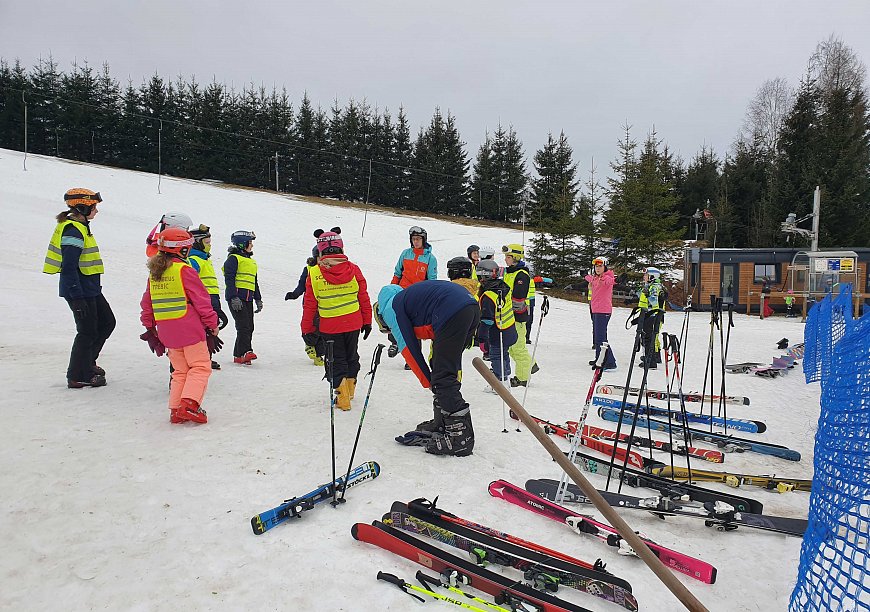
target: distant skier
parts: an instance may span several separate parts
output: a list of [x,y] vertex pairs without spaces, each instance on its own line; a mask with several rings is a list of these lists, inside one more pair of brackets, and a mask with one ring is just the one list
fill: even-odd
[[[488,346],[492,372],[504,383],[510,379],[511,371],[509,351],[520,340],[515,323],[515,316],[511,296],[511,289],[499,276],[499,267],[494,260],[482,260],[477,267],[477,272],[480,283],[479,296],[481,313],[477,339],[485,339]],[[484,390],[491,393],[497,393],[487,384]]]
[[784,299],[787,311],[785,315],[789,318],[792,318],[798,316],[794,313],[793,308],[795,303],[795,299],[793,290],[788,290],[787,294]]
[[258,283],[257,264],[253,257],[253,242],[256,237],[253,231],[240,230],[232,234],[231,239],[232,244],[228,249],[229,254],[223,266],[225,281],[225,297],[230,306],[237,333],[233,352],[235,364],[248,365],[258,357],[252,350],[252,336],[254,329],[254,315],[262,310],[263,304]]
[[100,277],[104,270],[103,261],[95,238],[91,232],[90,223],[98,213],[97,205],[102,202],[100,193],[82,188],[72,188],[65,193],[64,198],[67,208],[55,216],[57,224],[47,249],[42,272],[49,274],[59,274],[59,295],[66,300],[76,323],[76,335],[72,346],[67,373],[67,388],[97,387],[106,385],[105,371],[96,363],[105,342],[113,332],[116,322],[114,315],[102,292]]
[[[209,295],[212,306],[219,319],[219,329],[223,329],[228,323],[228,318],[221,308],[220,291],[216,274],[210,254],[211,244],[211,237],[210,228],[201,223],[198,227],[190,230],[194,240],[187,259],[189,264],[197,271]],[[220,370],[220,364],[212,359],[211,364],[212,369]]]
[[[595,358],[588,363],[594,367],[598,359],[602,344],[608,341],[607,329],[612,313],[612,296],[615,279],[613,271],[607,268],[607,261],[605,257],[599,256],[594,259],[592,273],[586,275],[585,279],[589,284],[589,290],[593,297],[589,304],[592,315],[593,331],[593,341],[596,351]],[[607,352],[603,364],[603,370],[610,370],[615,369],[617,365],[612,351],[608,344]]]
[[510,244],[502,247],[506,265],[503,278],[505,283],[511,288],[511,298],[515,319],[516,330],[520,340],[510,347],[510,356],[514,359],[516,366],[516,375],[510,379],[511,387],[526,386],[531,374],[538,371],[537,363],[533,364],[525,342],[526,332],[526,325],[529,319],[528,296],[531,284],[531,276],[524,260],[524,247],[519,244]]
[[639,293],[638,307],[645,313],[643,331],[645,338],[644,355],[637,366],[651,369],[657,369],[657,364],[661,362],[659,354],[659,332],[663,324],[667,294],[661,282],[661,270],[651,266],[646,268],[643,278],[643,285]]
[[[432,248],[428,241],[428,235],[425,229],[419,226],[412,226],[409,230],[409,236],[410,248],[404,249],[400,255],[396,264],[391,284],[397,284],[402,288],[406,288],[420,281],[437,279],[437,260],[432,252]],[[388,349],[388,356],[392,358],[398,354],[398,347],[394,337],[390,336],[391,345]]]
[[[332,387],[335,391],[335,406],[342,410],[350,410],[360,367],[358,348],[360,332],[366,340],[372,331],[372,309],[365,278],[358,266],[349,261],[343,251],[343,241],[339,233],[318,231],[314,233],[317,237],[317,248],[320,256],[317,264],[311,267],[307,280],[303,305],[302,333],[306,336],[306,344],[333,342],[333,363],[326,363],[326,376],[331,377]],[[315,324],[315,317],[319,315],[319,321]]]
[[140,302],[141,310],[140,321],[147,330],[143,336],[157,353],[156,347],[166,347],[172,367],[169,401],[170,422],[174,424],[189,421],[207,423],[207,415],[201,406],[212,370],[207,334],[217,338],[219,320],[205,286],[196,271],[186,260],[195,238],[187,231],[177,228],[168,228],[159,234],[155,243],[158,253],[148,260],[149,282]]
[[[431,388],[433,395],[433,419],[419,424],[416,428],[427,452],[439,455],[467,456],[471,454],[474,446],[474,434],[469,406],[462,397],[460,377],[463,351],[472,345],[480,321],[480,310],[476,301],[463,286],[448,281],[428,280],[414,284],[403,290],[397,285],[388,285],[380,290],[374,309],[379,328],[384,333],[390,333],[396,338],[400,351],[424,388]],[[420,349],[419,341],[421,339],[432,339],[431,369]]]

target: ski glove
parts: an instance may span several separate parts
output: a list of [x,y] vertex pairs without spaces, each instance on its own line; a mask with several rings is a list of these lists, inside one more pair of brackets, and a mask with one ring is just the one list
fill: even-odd
[[219,324],[218,329],[221,330],[227,326],[228,322],[228,316],[220,309],[216,311],[219,320]]
[[230,306],[233,311],[238,312],[243,309],[243,304],[242,300],[238,297],[233,297],[230,301]]
[[302,335],[303,340],[306,346],[316,347],[318,343],[319,339],[319,335],[315,332],[310,332],[312,333],[307,333]]
[[75,321],[78,322],[88,317],[89,311],[88,306],[86,300],[82,299],[76,299],[74,300],[70,300],[69,303],[73,313]]
[[217,336],[213,334],[211,330],[207,329],[206,332],[206,340],[208,348],[210,354],[213,355],[220,351],[223,345],[223,341]]
[[433,433],[426,431],[410,431],[403,435],[395,437],[395,440],[399,443],[406,446],[425,446],[432,439]]
[[294,293],[294,292],[290,291],[292,292],[287,292],[285,295],[285,301],[298,299],[296,298],[300,297]]
[[165,352],[165,348],[163,344],[160,340],[154,328],[147,328],[145,332],[140,335],[140,339],[148,343],[149,348],[153,353],[159,357],[163,356]]
[[361,330],[363,333],[363,339],[366,340],[369,336],[372,330],[372,325],[370,324],[366,324],[362,326]]
[[262,311],[263,307],[263,303],[262,300],[255,300],[256,308],[253,313],[258,313]]

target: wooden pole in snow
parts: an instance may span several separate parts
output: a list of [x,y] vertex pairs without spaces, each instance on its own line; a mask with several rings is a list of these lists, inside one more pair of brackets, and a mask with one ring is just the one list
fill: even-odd
[[685,607],[692,612],[708,612],[708,610],[669,569],[665,566],[645,543],[614,509],[604,499],[597,490],[568,459],[555,443],[531,417],[523,407],[503,385],[481,358],[477,357],[473,359],[473,365],[483,377],[497,392],[560,466],[580,488],[584,494],[604,516],[636,553]]

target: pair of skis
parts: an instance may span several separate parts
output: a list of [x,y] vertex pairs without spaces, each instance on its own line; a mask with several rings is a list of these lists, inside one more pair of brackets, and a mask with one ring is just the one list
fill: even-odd
[[[726,418],[687,412],[685,416],[686,420],[692,423],[721,426],[750,433],[763,433],[768,429],[763,421],[734,418]],[[637,408],[638,414],[648,414],[653,416],[666,417],[670,414],[670,418],[674,420],[682,419],[682,412],[654,406],[646,405]],[[602,397],[594,397],[593,405],[614,408],[618,410],[622,408],[623,404],[621,400]],[[631,410],[632,406],[626,405],[627,409]]]
[[[749,451],[767,455],[775,456],[792,461],[798,461],[802,458],[798,451],[780,445],[741,438],[731,435],[712,432],[689,428],[689,433],[693,441],[700,440],[714,444],[721,449],[732,452],[740,452]],[[636,421],[637,426],[665,432],[671,431],[675,435],[682,435],[682,427],[678,425],[648,417],[640,416],[634,419],[632,414],[625,414],[622,418]],[[618,422],[620,418],[620,411],[612,408],[602,406],[597,410],[600,417],[609,421]]]
[[[749,405],[750,401],[749,397],[743,396],[725,396],[695,393],[691,392],[665,391],[645,389],[644,396],[649,399],[658,400],[666,400],[669,398],[676,400],[681,399],[686,402],[716,401],[717,402],[721,399],[725,403],[739,405]],[[597,393],[603,395],[621,395],[627,387],[618,385],[599,385],[596,389]],[[636,387],[630,387],[628,390],[628,395],[636,397],[640,394],[640,389]]]
[[[666,516],[684,516],[704,519],[706,525],[722,531],[730,531],[743,526],[780,533],[801,538],[807,527],[807,520],[737,511],[732,505],[720,501],[695,504],[664,496],[658,496],[643,498],[599,490],[603,498],[613,507],[646,510],[662,518]],[[559,482],[551,479],[533,479],[526,482],[526,491],[552,501],[556,496]],[[576,485],[570,485],[564,501],[588,504],[592,503]]]
[[[706,470],[697,470],[693,469],[691,473],[691,482],[720,482],[735,488],[743,485],[754,486],[782,493],[793,491],[812,491],[812,480],[796,479],[763,475],[749,475]],[[659,466],[650,467],[650,473],[669,479],[682,480],[689,480],[690,476],[687,470],[681,467]]]
[[330,483],[325,483],[306,494],[287,500],[275,507],[255,515],[251,520],[251,524],[254,534],[259,535],[292,518],[299,518],[303,512],[310,510],[316,505],[334,498],[335,494],[376,478],[380,473],[380,465],[376,462],[370,461],[362,464],[353,469],[347,479],[343,476]]

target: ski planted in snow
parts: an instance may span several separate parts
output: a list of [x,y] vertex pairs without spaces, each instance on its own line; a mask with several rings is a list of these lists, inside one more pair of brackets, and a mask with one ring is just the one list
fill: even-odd
[[[730,531],[742,526],[775,532],[802,538],[808,520],[740,512],[729,504],[722,502],[706,502],[702,504],[692,504],[668,497],[657,496],[642,498],[602,490],[598,491],[612,507],[646,510],[662,518],[666,516],[685,516],[704,519],[706,526],[711,526],[720,531]],[[526,482],[526,490],[545,499],[554,498],[558,489],[558,481],[547,479],[534,479]],[[592,503],[576,485],[570,485],[563,501],[568,502],[590,504]]]
[[417,516],[425,513],[412,510],[409,505],[394,501],[390,513],[385,514],[382,522],[417,535],[421,535],[465,551],[479,565],[493,564],[507,566],[522,571],[525,580],[540,589],[556,592],[560,586],[570,587],[617,604],[633,612],[638,610],[637,600],[631,593],[631,587],[629,583],[604,571],[602,563],[577,565],[490,536],[480,532],[444,521],[433,515]]
[[[664,464],[647,468],[652,473],[618,465],[614,466],[613,472],[624,483],[632,487],[643,487],[657,491],[663,496],[674,497],[683,497],[698,502],[715,502],[720,501],[729,504],[739,511],[760,514],[763,510],[763,504],[757,500],[728,493],[707,489],[696,485],[669,479],[655,474],[655,470],[660,469]],[[584,470],[593,474],[607,475],[609,468],[609,462],[584,453],[577,453],[574,462]],[[693,468],[692,473],[694,477],[695,470]]]
[[[783,493],[791,491],[812,491],[812,480],[796,479],[763,475],[748,475],[708,470],[692,470],[691,472],[691,481],[696,482],[720,482],[735,488],[744,485],[754,486]],[[682,467],[658,466],[650,467],[650,473],[666,478],[678,480],[688,480],[689,476],[688,470]]]
[[[726,451],[738,452],[749,451],[774,456],[793,461],[799,461],[801,456],[798,451],[779,445],[740,438],[735,436],[690,428],[689,432],[693,442],[699,440],[709,442]],[[666,432],[670,429],[674,435],[682,435],[682,427],[675,423],[671,423],[641,416],[636,419],[637,426]],[[600,417],[609,421],[618,422],[621,411],[607,407],[599,406],[598,413]],[[623,420],[631,421],[634,416],[629,413],[623,416]]]
[[[686,412],[686,418],[689,422],[709,425],[712,420],[712,424],[750,433],[764,433],[768,427],[763,421],[734,418],[725,418],[688,412]],[[669,412],[666,408],[652,406],[638,406],[637,410],[639,414],[648,414],[661,417],[667,417]],[[610,398],[595,397],[593,401],[593,405],[619,409],[624,405],[621,400]],[[679,423],[683,419],[680,411],[670,410],[671,420]],[[635,408],[635,404],[626,404],[626,410],[633,412]]]
[[452,574],[464,584],[494,596],[496,604],[519,610],[536,610],[542,612],[590,612],[587,609],[496,573],[391,526],[375,520],[372,524],[357,523],[352,526],[351,533],[356,540],[369,543],[410,560],[440,574],[447,573]]
[[[503,480],[497,480],[489,484],[489,492],[492,496],[497,497],[555,521],[566,524],[578,533],[591,535],[616,548],[621,555],[636,555],[635,551],[624,541],[615,528],[528,492],[524,489]],[[644,537],[640,536],[650,549],[667,567],[703,582],[713,585],[718,570],[710,564],[690,556],[664,547]]]
[[317,504],[332,498],[335,492],[344,490],[375,478],[380,474],[380,467],[377,462],[369,461],[358,466],[351,471],[346,484],[343,476],[338,478],[333,482],[324,484],[304,495],[290,499],[269,510],[252,517],[251,524],[254,534],[259,535],[291,518],[300,517],[303,512],[310,510]]
[[[750,405],[750,398],[743,396],[735,396],[703,395],[699,393],[684,392],[681,394],[675,391],[670,392],[657,390],[645,389],[644,392],[645,397],[649,399],[666,400],[670,398],[677,401],[681,399],[686,402],[717,402],[723,397],[726,404],[746,405]],[[618,385],[599,385],[596,390],[597,394],[608,395],[620,395],[624,393],[626,387]],[[635,387],[630,387],[628,394],[636,397],[640,394],[640,389]]]

